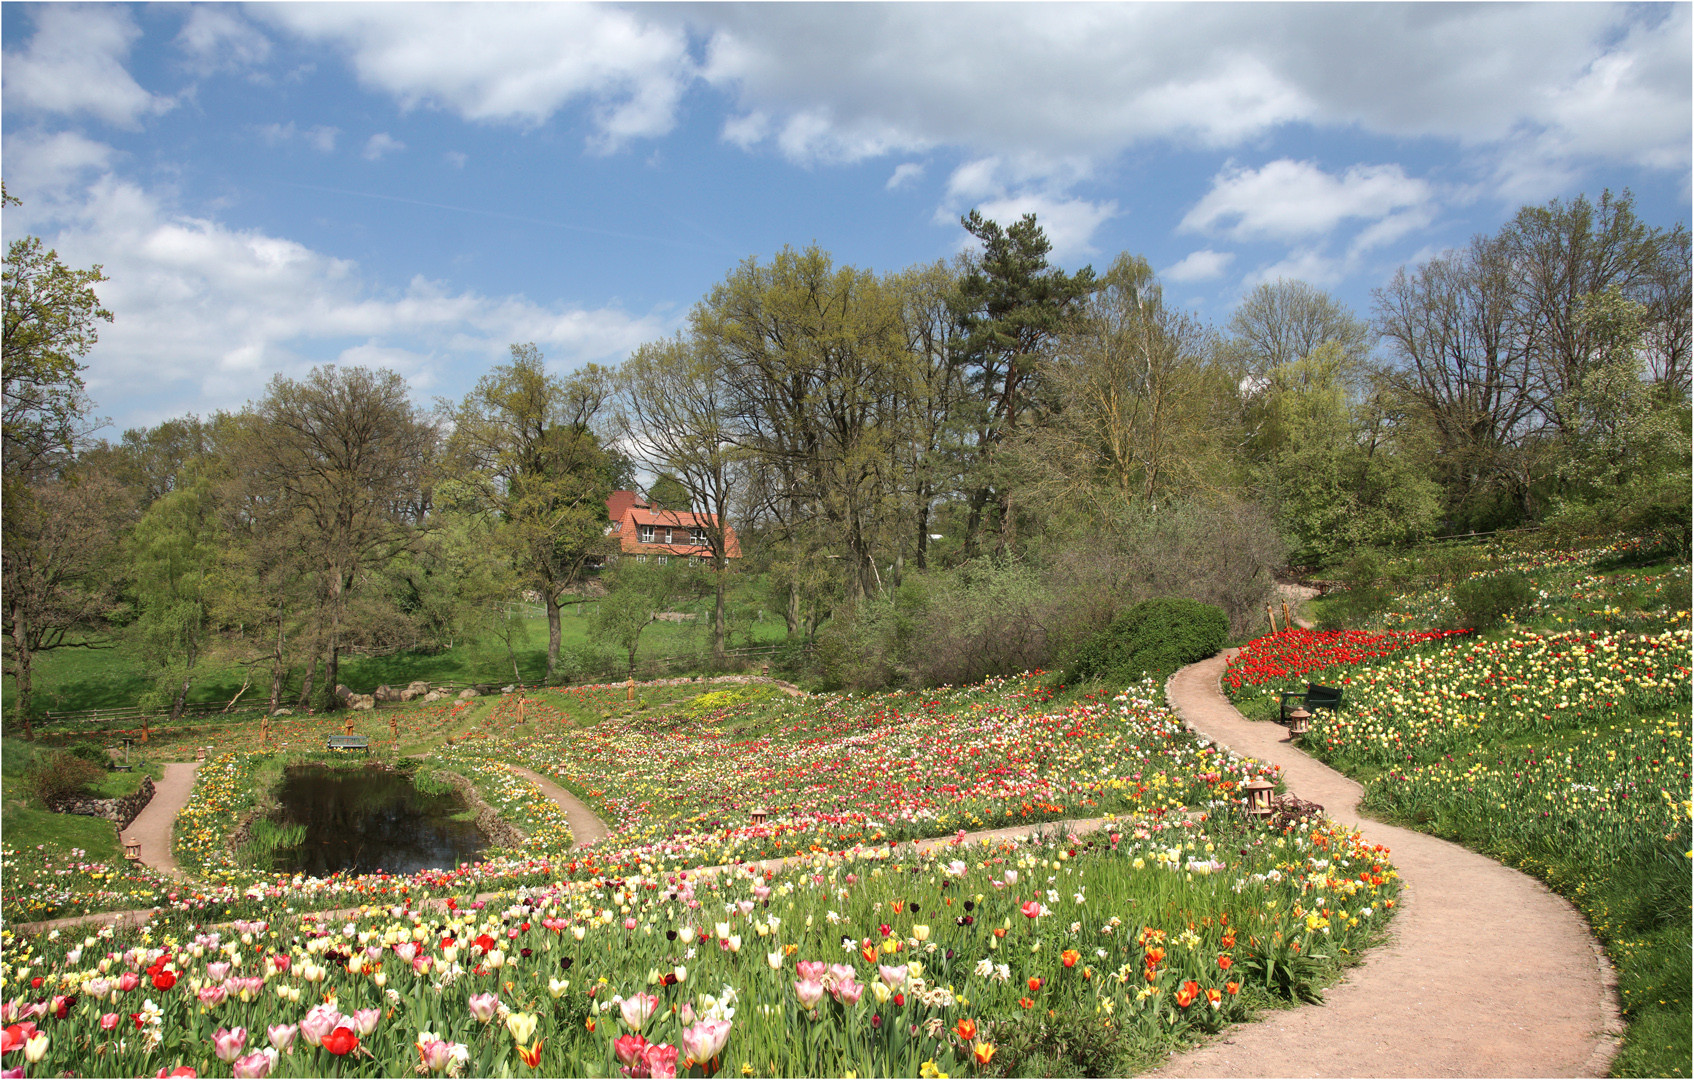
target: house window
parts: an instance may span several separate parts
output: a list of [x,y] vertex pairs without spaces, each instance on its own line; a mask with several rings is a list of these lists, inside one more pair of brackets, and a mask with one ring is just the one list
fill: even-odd
[[692,563],[697,566],[702,566],[706,564],[708,560],[705,556],[696,555],[691,558]]
[[648,560],[648,556],[645,554],[641,554],[636,557],[638,563],[645,564]]
[[640,543],[655,543],[655,529],[651,526],[642,526],[640,529]]
[[706,534],[704,529],[696,527],[691,530],[690,538],[693,544],[699,546],[704,546],[707,542]]
[[665,534],[665,544],[671,544],[674,542],[673,537],[673,530],[669,529],[666,529]]
[[668,556],[662,555],[655,556],[657,565],[668,565]]

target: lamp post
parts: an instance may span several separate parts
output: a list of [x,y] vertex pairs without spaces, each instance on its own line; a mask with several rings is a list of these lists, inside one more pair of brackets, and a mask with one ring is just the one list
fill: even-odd
[[1266,820],[1273,814],[1271,799],[1275,784],[1260,779],[1256,779],[1243,785],[1247,800],[1247,813],[1250,819]]
[[1291,739],[1305,735],[1309,730],[1309,725],[1311,713],[1302,706],[1295,709],[1289,714]]

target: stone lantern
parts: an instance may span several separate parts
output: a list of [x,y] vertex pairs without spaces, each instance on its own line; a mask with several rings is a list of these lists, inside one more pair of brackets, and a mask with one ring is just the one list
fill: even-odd
[[1271,798],[1275,785],[1262,779],[1256,779],[1243,785],[1242,790],[1246,793],[1248,817],[1257,820],[1267,820],[1273,813]]

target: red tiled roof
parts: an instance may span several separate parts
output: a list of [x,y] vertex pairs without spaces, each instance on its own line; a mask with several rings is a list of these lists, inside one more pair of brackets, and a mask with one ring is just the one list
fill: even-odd
[[[684,556],[711,556],[710,546],[694,544],[688,540],[688,531],[693,527],[712,528],[717,516],[683,511],[655,510],[638,500],[632,492],[618,491],[607,500],[608,513],[612,518],[612,532],[619,537],[621,551],[632,554],[662,554]],[[670,529],[679,543],[642,543],[640,537],[640,526],[651,526],[658,530]],[[725,527],[725,553],[727,558],[739,558],[741,554],[737,537],[732,527]]]

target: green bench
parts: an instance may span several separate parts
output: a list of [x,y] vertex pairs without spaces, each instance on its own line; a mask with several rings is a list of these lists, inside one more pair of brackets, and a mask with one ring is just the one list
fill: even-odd
[[363,750],[368,753],[370,745],[369,737],[360,736],[332,735],[328,737],[326,750]]
[[1338,711],[1343,701],[1343,691],[1339,688],[1307,683],[1306,691],[1280,691],[1280,721],[1285,724],[1290,722],[1290,714],[1297,708],[1303,707],[1309,713],[1319,709],[1327,709],[1333,713]]

